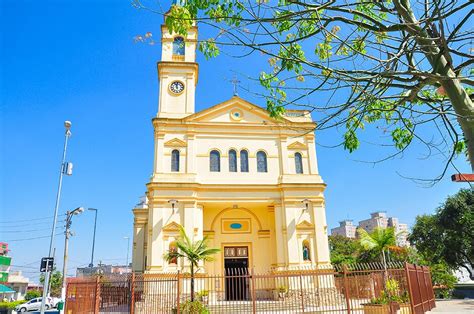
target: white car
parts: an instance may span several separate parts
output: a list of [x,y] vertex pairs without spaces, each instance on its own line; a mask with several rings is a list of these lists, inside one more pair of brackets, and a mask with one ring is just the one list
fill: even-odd
[[[36,310],[37,311],[41,309],[42,298],[41,297],[39,298],[35,298],[31,300],[26,303],[20,304],[15,308],[15,311],[20,312],[24,312]],[[45,305],[45,309],[47,310],[51,308],[52,308],[51,300],[48,299]]]

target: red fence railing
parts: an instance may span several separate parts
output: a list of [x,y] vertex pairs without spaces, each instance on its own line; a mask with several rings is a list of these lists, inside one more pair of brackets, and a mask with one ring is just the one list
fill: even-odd
[[[211,313],[349,313],[366,311],[366,304],[373,299],[382,296],[387,278],[396,280],[401,294],[408,293],[409,303],[401,304],[405,313],[423,313],[435,307],[429,268],[406,264],[389,264],[387,271],[379,264],[360,264],[313,269],[275,270],[263,273],[257,273],[252,269],[226,269],[225,275],[210,275],[198,273],[194,281],[195,298],[201,301]],[[191,299],[191,279],[189,274],[170,273],[168,274],[133,274],[69,279],[67,284],[66,313],[130,313],[134,314],[157,313],[180,313],[180,305]]]

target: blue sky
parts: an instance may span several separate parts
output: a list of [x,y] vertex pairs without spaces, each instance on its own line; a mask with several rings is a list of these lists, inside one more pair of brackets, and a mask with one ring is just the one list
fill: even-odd
[[[160,58],[160,46],[134,43],[133,37],[150,31],[158,41],[162,16],[133,8],[129,1],[46,1],[7,1],[0,3],[0,24],[1,30],[0,120],[0,240],[9,242],[14,265],[32,279],[37,281],[40,257],[47,255],[49,240],[43,237],[49,235],[53,211],[63,139],[63,120],[71,120],[73,124],[67,160],[74,162],[74,176],[65,177],[60,213],[81,206],[99,208],[95,262],[125,263],[128,242],[122,237],[132,235],[132,207],[145,190],[145,185],[152,171],[153,139],[151,119],[157,112],[157,82],[156,63]],[[430,213],[449,195],[462,188],[447,177],[431,188],[423,187],[401,176],[432,178],[440,172],[442,166],[440,158],[420,159],[421,151],[413,146],[404,156],[374,166],[356,160],[372,160],[381,153],[377,146],[366,145],[358,152],[350,155],[341,148],[325,148],[339,142],[341,134],[336,129],[317,133],[319,170],[327,185],[326,199],[328,226],[334,228],[339,220],[350,218],[356,221],[367,217],[373,211],[384,210],[410,225],[417,214]],[[235,74],[256,75],[264,61],[259,55],[246,59],[235,59],[223,54],[219,58],[207,61],[199,54],[200,72],[197,95],[197,111],[232,97],[232,85],[227,82]],[[70,267],[68,273],[73,274],[75,267],[89,264],[94,216],[91,211],[74,218],[73,227],[75,234],[70,243]],[[264,101],[241,90],[239,95],[262,106]],[[57,257],[63,256],[63,235],[57,237]],[[455,162],[461,170],[468,172],[469,168],[462,157]],[[254,83],[241,78],[243,88],[254,88]],[[164,1],[160,4],[167,8],[168,2]]]

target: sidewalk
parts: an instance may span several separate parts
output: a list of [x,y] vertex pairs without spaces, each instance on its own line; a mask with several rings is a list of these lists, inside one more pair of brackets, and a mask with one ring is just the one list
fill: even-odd
[[456,299],[454,300],[436,300],[436,307],[431,311],[426,313],[463,313],[467,314],[470,313],[474,314],[474,299]]

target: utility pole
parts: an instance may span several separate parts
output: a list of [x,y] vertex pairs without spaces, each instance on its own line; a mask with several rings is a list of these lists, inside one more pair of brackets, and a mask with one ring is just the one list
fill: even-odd
[[94,252],[95,246],[96,230],[97,216],[98,210],[94,208],[88,208],[88,210],[95,211],[94,229],[93,235],[92,252],[91,257],[91,261],[89,265],[90,268],[94,267],[93,266]]
[[[70,121],[65,121],[64,123],[65,131],[65,138],[62,157],[59,176],[59,181],[58,186],[55,206],[53,220],[48,257],[52,257],[53,252],[54,248],[55,232],[57,222],[57,218],[60,201],[62,185],[63,174],[70,175],[72,174],[72,164],[66,163],[66,156],[68,140],[71,135],[70,129],[72,125]],[[49,283],[52,270],[52,266],[50,271],[48,263],[49,263],[49,259],[46,267],[45,278],[43,286],[43,292],[41,306],[40,310],[41,314],[43,314],[45,310],[45,305],[46,299],[49,295]]]
[[123,238],[126,239],[127,239],[127,251],[126,264],[127,270],[128,272],[129,264],[129,255],[130,241],[130,237],[127,236]]
[[61,298],[64,303],[66,299],[66,294],[67,282],[66,284],[67,270],[68,248],[68,241],[71,235],[70,228],[72,224],[72,217],[75,215],[82,213],[85,209],[83,207],[79,207],[71,211],[67,211],[66,218],[65,242],[64,249],[63,269],[62,276],[63,280],[62,281]]

